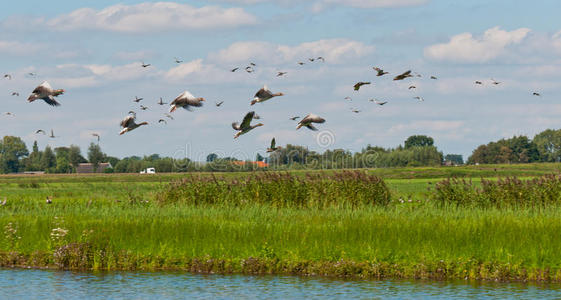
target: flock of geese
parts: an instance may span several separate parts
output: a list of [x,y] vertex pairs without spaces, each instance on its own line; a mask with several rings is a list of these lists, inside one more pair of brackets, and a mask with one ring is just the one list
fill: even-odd
[[[56,98],[65,93],[65,89],[55,89],[46,81],[44,81],[32,91],[27,100],[29,103],[40,100],[51,106],[56,107],[61,105]],[[169,105],[169,113],[164,113],[165,117],[174,120],[172,113],[176,112],[179,107],[192,112],[194,108],[202,107],[206,99],[202,97],[196,97],[188,91],[184,91],[173,100]],[[261,118],[253,110],[246,113],[241,122],[233,122],[231,126],[236,131],[234,139],[264,125],[263,123],[252,124],[253,120]],[[148,124],[148,122],[137,122],[136,114],[132,109],[120,123],[121,129],[118,135],[122,135],[126,133]],[[268,101],[276,97],[284,96],[284,93],[278,92],[274,93],[265,85],[256,92],[253,98],[250,102],[250,106]],[[325,119],[315,114],[311,113],[300,120],[296,127],[297,130],[304,127],[314,131],[319,130],[313,125],[325,123]],[[412,77],[422,77],[422,75],[408,70],[393,77],[393,81],[398,81],[405,80]],[[235,72],[242,69],[249,73],[255,72],[256,63],[251,62],[245,67],[236,67],[230,70],[230,72]],[[360,81],[353,85],[354,91],[358,92],[362,86],[371,85],[371,81]],[[281,148],[277,145],[274,137],[266,152],[274,152]],[[385,76],[390,73],[379,67],[373,67],[377,77]],[[324,58],[321,56],[307,59],[309,63],[320,62],[325,62]],[[385,105],[389,101],[381,101],[372,97],[369,101],[381,106]],[[161,106],[168,104],[161,97],[156,103]],[[132,102],[139,103],[144,99],[135,96]],[[147,68],[152,65],[141,61],[141,68]],[[278,71],[276,75],[278,77],[284,76],[288,72]],[[5,74],[3,79],[12,80],[13,76],[9,74]],[[39,129],[34,133],[46,135],[45,130]],[[499,85],[501,82],[491,79],[491,85]],[[414,96],[413,98],[421,102],[425,99],[420,96]],[[288,118],[293,121],[300,119],[299,115]],[[416,85],[409,85],[408,90],[416,90]],[[225,101],[215,102],[216,107],[220,107]],[[92,132],[92,136],[100,140],[100,135]],[[178,64],[184,62],[176,57],[174,62]],[[483,85],[483,81],[478,80],[473,83],[479,85]],[[532,96],[541,96],[540,92],[532,92]],[[351,108],[352,113],[360,113],[360,110]],[[149,108],[140,104],[139,109],[146,110]],[[431,75],[429,80],[437,80],[437,76]],[[166,120],[162,118],[157,122],[167,124]],[[55,138],[52,128],[49,138]],[[12,92],[12,96],[19,96],[19,92]],[[301,66],[307,63],[300,61],[296,63]],[[35,77],[36,73],[28,73],[29,76]],[[348,96],[343,99],[352,101],[351,97]],[[9,111],[6,115],[14,116]]]

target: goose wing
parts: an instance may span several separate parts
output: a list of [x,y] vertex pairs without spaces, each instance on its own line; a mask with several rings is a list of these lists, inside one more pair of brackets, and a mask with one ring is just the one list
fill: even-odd
[[133,116],[127,116],[120,122],[121,127],[126,128],[133,124],[135,119]]
[[48,104],[52,106],[60,106],[60,103],[56,101],[54,97],[52,96],[48,96],[44,98],[41,99],[43,100]]
[[249,127],[251,122],[254,117],[255,113],[254,111],[251,111],[247,113],[243,119],[242,122],[240,126],[241,129]]
[[271,147],[271,149],[275,149],[276,143],[276,141],[274,137],[273,137],[271,141],[270,149]]
[[47,81],[45,81],[42,83],[34,89],[32,93],[39,94],[47,93],[53,89]]
[[185,103],[183,102],[187,99],[195,99],[195,98],[189,91],[185,91],[181,94],[171,102],[172,105],[180,103]]
[[262,98],[268,98],[272,96],[272,95],[271,91],[266,87],[268,86],[265,86],[259,90],[255,95],[255,97]]

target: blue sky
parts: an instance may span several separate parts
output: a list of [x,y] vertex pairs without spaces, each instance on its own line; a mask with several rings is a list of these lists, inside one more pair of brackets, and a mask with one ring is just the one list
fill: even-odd
[[[334,142],[326,147],[359,151],[368,144],[394,148],[412,134],[431,135],[442,152],[468,155],[480,144],[518,134],[532,135],[547,128],[559,128],[561,80],[561,22],[557,21],[558,1],[538,1],[337,0],[281,1],[255,0],[216,0],[167,2],[135,1],[62,1],[23,1],[6,3],[0,13],[0,73],[14,75],[12,80],[0,80],[0,98],[3,102],[0,119],[0,134],[21,136],[30,145],[36,139],[41,148],[48,144],[54,147],[75,144],[86,150],[93,132],[101,133],[101,148],[109,154],[118,156],[158,154],[202,160],[210,152],[250,159],[264,151],[273,135],[281,145],[288,143],[303,145],[315,150],[327,149],[317,143],[318,133],[295,128],[296,124],[288,117],[315,113],[328,120],[318,128],[334,136]],[[157,123],[168,108],[155,105],[160,96],[168,103],[185,90],[206,99],[205,106],[192,112],[181,110],[174,113],[175,119],[166,125]],[[58,98],[63,106],[54,108],[40,102],[26,103],[26,96],[45,79],[54,87],[66,89],[66,93]],[[256,110],[265,125],[235,140],[229,123],[240,120],[248,110]],[[119,122],[130,109],[138,111],[138,121],[148,121],[150,125],[118,137]],[[250,107],[249,103],[254,93],[264,84],[287,95]],[[424,76],[394,83],[389,77],[410,69]],[[247,65],[251,61],[257,64],[256,73],[228,72],[234,67]],[[327,61],[298,66],[296,62],[323,55]],[[56,139],[35,135],[35,129],[55,130]],[[132,100],[135,96],[142,97],[149,110],[141,112]],[[373,81],[357,93],[351,87],[358,81]],[[372,66],[380,66],[392,74],[376,77]],[[370,97],[385,100],[389,103],[382,107],[369,102]],[[276,78],[276,71],[288,71],[286,77]],[[141,60],[153,65],[146,69],[140,67]],[[426,101],[417,103],[413,96],[422,96]],[[225,102],[219,109],[214,104],[218,99]],[[497,86],[491,84],[491,78],[502,82]],[[542,97],[531,96],[533,91],[541,92]],[[474,85],[475,80],[484,81],[482,86]],[[182,59],[183,63],[175,64],[174,57]],[[30,72],[37,72],[37,77],[26,76]],[[14,90],[22,96],[10,96]],[[437,76],[438,80],[427,79],[431,75]],[[351,109],[362,110],[357,115]],[[409,91],[410,84],[418,87]],[[11,111],[15,116],[4,116]]]

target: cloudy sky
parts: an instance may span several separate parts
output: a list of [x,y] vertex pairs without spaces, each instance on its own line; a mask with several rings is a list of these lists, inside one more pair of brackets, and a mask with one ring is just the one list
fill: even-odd
[[[5,3],[0,13],[0,73],[14,76],[11,80],[0,78],[0,134],[21,136],[30,145],[36,139],[42,149],[47,143],[53,147],[77,144],[85,151],[94,131],[100,133],[102,149],[110,155],[120,156],[158,154],[202,160],[209,152],[246,159],[264,151],[273,135],[281,145],[288,143],[304,145],[314,150],[341,148],[357,152],[368,144],[394,148],[412,134],[431,135],[442,152],[469,155],[474,148],[489,141],[521,134],[532,136],[541,130],[561,127],[561,24],[557,20],[561,5],[555,0],[532,1],[362,0],[226,0],[159,2],[89,0],[85,1],[51,1],[28,0]],[[205,106],[192,112],[181,110],[174,112],[175,119],[164,125],[157,122],[170,107],[155,105],[160,96],[168,103],[185,90],[206,99]],[[67,92],[59,97],[62,107],[51,107],[40,101],[26,103],[27,95],[44,80]],[[256,110],[265,125],[235,140],[230,124],[241,119],[248,110]],[[287,118],[314,113],[327,119],[318,132],[295,130],[296,123]],[[130,109],[137,111],[139,121],[147,121],[151,124],[119,137],[119,122]],[[284,96],[250,107],[248,102],[264,83]],[[424,76],[399,82],[392,81],[390,77],[409,69]],[[255,73],[229,72],[234,67],[245,67],[250,61],[256,64]],[[36,129],[54,130],[57,139],[34,135]],[[135,96],[142,97],[149,110],[141,112],[132,100]],[[376,77],[372,66],[380,66],[391,73],[383,77]],[[373,81],[356,93],[352,87],[356,81]],[[368,102],[371,97],[389,102],[384,107]],[[332,138],[327,145],[317,141],[319,133]],[[326,62],[308,62],[307,58],[323,56]],[[426,101],[418,103],[413,96],[422,96]],[[275,77],[278,71],[289,72],[283,77]],[[225,101],[219,109],[213,104],[217,101]],[[142,61],[153,65],[147,68],[140,67]],[[534,91],[541,92],[541,97],[531,96]],[[491,78],[502,83],[493,86]],[[177,65],[174,56],[184,61]],[[362,110],[357,115],[351,109]]]

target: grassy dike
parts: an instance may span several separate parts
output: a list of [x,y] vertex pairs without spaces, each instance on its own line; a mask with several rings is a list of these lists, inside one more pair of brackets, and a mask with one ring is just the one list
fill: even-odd
[[[323,275],[359,278],[412,278],[561,281],[561,209],[553,202],[544,207],[471,207],[440,204],[423,196],[429,181],[424,186],[415,180],[411,184],[419,187],[410,203],[407,199],[402,204],[394,194],[391,201],[365,202],[362,196],[372,192],[379,194],[384,190],[383,183],[372,177],[360,177],[350,173],[341,178],[323,176],[298,180],[292,177],[247,179],[247,174],[227,175],[232,177],[186,179],[172,184],[149,182],[142,176],[132,185],[121,180],[105,182],[98,177],[54,177],[32,187],[28,177],[0,181],[1,192],[9,195],[8,203],[0,208],[0,267],[41,267],[83,270],[183,270],[214,273]],[[191,201],[213,194],[229,197],[229,201]],[[263,193],[260,188],[265,184],[280,189],[272,194]],[[42,195],[54,194],[54,204],[45,205]],[[299,204],[276,200],[290,198],[299,195]],[[328,201],[323,202],[313,195],[323,191]],[[395,183],[406,187],[410,180]],[[200,182],[197,189],[193,189],[193,181]],[[315,190],[309,196],[304,190]],[[123,179],[114,174],[112,179]]]

